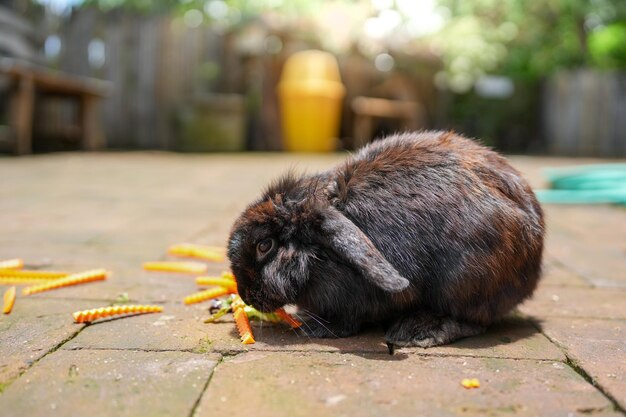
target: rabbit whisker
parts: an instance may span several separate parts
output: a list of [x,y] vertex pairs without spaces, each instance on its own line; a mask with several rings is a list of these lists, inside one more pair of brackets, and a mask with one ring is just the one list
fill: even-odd
[[304,312],[308,315],[312,317],[314,317],[328,324],[331,322],[314,313],[307,309],[300,308],[300,310]]
[[[304,310],[302,312],[306,314],[312,319],[325,329],[336,338],[338,338],[338,336],[324,324],[310,313],[308,311]],[[294,314],[304,323],[307,323],[303,320],[297,315],[299,314]]]
[[[293,313],[299,321],[311,331],[312,330],[311,328],[306,321],[301,318],[297,313]],[[304,333],[304,334],[311,342],[311,338],[310,336],[307,332],[298,332],[297,329],[291,328],[291,329],[297,336],[301,336],[301,334],[299,333]]]

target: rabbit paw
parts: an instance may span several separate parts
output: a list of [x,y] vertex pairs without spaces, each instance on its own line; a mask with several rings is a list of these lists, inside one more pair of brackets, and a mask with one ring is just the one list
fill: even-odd
[[480,334],[485,331],[485,327],[468,323],[460,322],[450,317],[440,316],[425,312],[420,312],[410,315],[404,316],[393,323],[386,333],[385,338],[391,354],[395,347],[414,346],[426,348],[446,344],[461,338]]

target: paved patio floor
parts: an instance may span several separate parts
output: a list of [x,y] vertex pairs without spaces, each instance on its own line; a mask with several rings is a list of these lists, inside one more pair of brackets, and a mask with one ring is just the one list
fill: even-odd
[[[159,153],[76,153],[0,159],[0,259],[22,257],[32,266],[73,271],[104,267],[114,272],[108,281],[18,298],[12,315],[0,317],[0,416],[258,416],[495,416],[623,416],[626,405],[626,209],[607,206],[546,206],[548,229],[545,276],[533,299],[521,306],[518,313],[484,334],[449,346],[427,349],[402,349],[393,358],[387,354],[380,332],[372,331],[349,339],[319,340],[298,337],[284,326],[255,325],[257,344],[241,346],[230,317],[217,324],[203,324],[202,319],[208,316],[207,305],[183,306],[182,297],[197,290],[192,276],[143,272],[141,262],[164,259],[168,244],[186,241],[224,245],[232,221],[270,179],[291,166],[312,171],[336,164],[343,156],[237,155],[182,155]],[[109,320],[89,325],[73,324],[72,311],[108,305],[124,292],[135,302],[163,304],[164,313]],[[511,159],[537,187],[542,185],[540,168],[590,162],[581,160],[516,157]],[[462,378],[479,378],[482,387],[469,390],[460,386]],[[227,269],[227,264],[210,264],[211,274]]]

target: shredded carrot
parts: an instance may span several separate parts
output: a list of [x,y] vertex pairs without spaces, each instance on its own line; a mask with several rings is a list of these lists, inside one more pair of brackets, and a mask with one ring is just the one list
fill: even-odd
[[464,378],[461,382],[462,386],[467,389],[478,388],[480,387],[480,382],[478,379],[474,378],[468,379],[469,378]]
[[51,290],[63,287],[71,286],[90,282],[103,280],[107,279],[108,273],[105,269],[99,269],[97,270],[91,270],[71,275],[61,278],[49,281],[45,283],[24,288],[23,293],[24,295],[28,295]]
[[233,293],[237,293],[237,284],[233,281],[226,278],[220,277],[196,277],[196,284],[200,286],[218,286],[226,288]]
[[302,323],[294,318],[286,312],[283,308],[279,308],[279,309],[274,312],[279,316],[279,317],[293,328],[298,328],[302,326]]
[[243,344],[251,344],[255,343],[252,331],[249,320],[243,308],[240,307],[235,309],[233,313],[236,325],[240,335]]
[[39,278],[17,277],[12,277],[10,276],[6,277],[0,275],[0,285],[24,285],[37,284],[51,281],[53,279],[43,278]]
[[168,254],[174,256],[196,258],[213,262],[223,262],[225,259],[225,249],[216,247],[186,243],[169,246],[168,250]]
[[152,305],[122,305],[118,306],[112,306],[74,312],[73,316],[76,323],[92,322],[98,319],[117,315],[132,314],[140,314],[162,312],[163,308],[162,306]]
[[148,271],[181,273],[200,274],[207,272],[207,266],[204,264],[196,262],[145,262],[143,265],[144,270]]
[[211,289],[206,290],[195,293],[184,298],[184,304],[193,304],[205,301],[219,297],[231,293],[227,288],[221,287],[216,287]]
[[52,271],[26,270],[0,270],[0,279],[9,278],[26,278],[40,280],[58,279],[70,275],[66,272]]
[[236,281],[236,280],[232,272],[228,271],[224,271],[221,276],[222,278],[227,279],[234,281]]
[[16,288],[17,287],[13,286],[6,290],[4,294],[4,298],[3,313],[6,314],[10,314],[14,305],[16,297]]
[[2,261],[0,261],[0,270],[19,270],[23,268],[24,266],[24,262],[22,259],[16,258],[15,259],[11,259]]

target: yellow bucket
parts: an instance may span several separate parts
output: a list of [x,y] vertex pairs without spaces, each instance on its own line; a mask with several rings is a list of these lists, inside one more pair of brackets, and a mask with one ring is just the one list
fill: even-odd
[[278,86],[278,93],[280,102],[284,149],[289,151],[302,152],[323,152],[334,151],[336,147],[340,121],[342,100],[345,94],[345,88],[341,82],[337,61],[333,55],[322,51],[310,50],[296,53],[287,59]]

